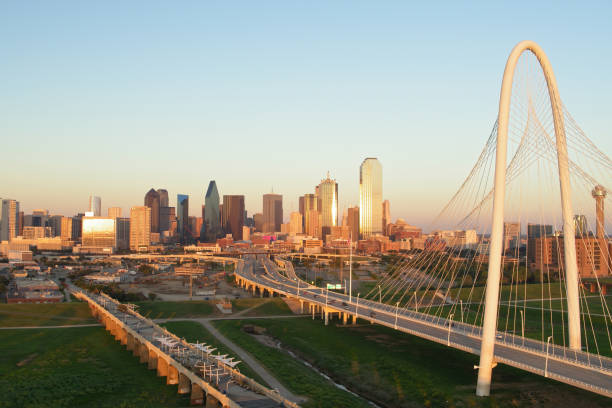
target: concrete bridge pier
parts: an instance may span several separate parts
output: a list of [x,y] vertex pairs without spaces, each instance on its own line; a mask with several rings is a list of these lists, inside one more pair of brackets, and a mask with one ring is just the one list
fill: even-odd
[[123,328],[120,332],[120,344],[123,345],[127,345],[127,331],[124,329]]
[[312,320],[316,319],[315,318],[315,305],[313,304],[311,305],[310,306],[312,314]]
[[202,406],[204,403],[204,393],[202,389],[198,384],[192,383],[191,385],[191,389],[190,404],[193,405],[198,405]]
[[149,356],[149,352],[148,348],[145,343],[141,343],[140,346],[139,351],[140,363],[147,363],[148,365]]
[[178,380],[178,393],[181,394],[186,394],[191,392],[191,382],[187,376],[182,373],[179,373]]
[[355,314],[356,315],[352,315],[352,320],[353,320],[352,324],[355,325],[357,322],[357,315]]
[[167,377],[168,373],[168,365],[167,361],[163,358],[159,356],[158,355],[157,362],[157,376],[160,377]]
[[223,408],[222,404],[215,398],[212,395],[208,394],[206,396],[206,400],[205,407],[208,408]]
[[177,369],[174,365],[170,364],[168,364],[168,366],[167,385],[171,385],[178,384],[179,382],[179,374]]
[[158,359],[157,355],[154,350],[150,349],[148,349],[148,369],[152,370],[156,370],[157,368],[157,363]]
[[343,325],[346,325],[347,323],[347,314],[346,312],[342,312],[342,319]]
[[127,342],[126,346],[127,350],[134,350],[135,346],[135,340],[132,334],[128,333],[127,336]]
[[303,314],[304,312],[304,301],[300,300],[300,314]]
[[329,313],[330,313],[327,308],[325,308],[324,313],[325,326],[326,325],[328,325],[329,319]]

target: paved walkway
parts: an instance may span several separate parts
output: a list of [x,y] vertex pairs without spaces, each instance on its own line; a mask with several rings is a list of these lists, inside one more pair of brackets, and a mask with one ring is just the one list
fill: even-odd
[[237,354],[243,362],[247,364],[273,388],[278,390],[282,396],[294,402],[299,403],[303,401],[304,399],[293,394],[286,388],[272,375],[253,357],[250,354],[220,333],[211,323],[209,319],[192,319],[203,325],[211,334]]

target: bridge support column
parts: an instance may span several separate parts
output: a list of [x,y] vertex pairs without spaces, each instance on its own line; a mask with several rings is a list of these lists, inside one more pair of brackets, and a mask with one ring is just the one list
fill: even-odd
[[329,319],[329,312],[327,308],[325,308],[324,312],[325,320],[324,318],[325,322],[325,325],[328,325]]
[[164,377],[168,375],[168,364],[166,360],[160,356],[158,356],[157,361],[157,376],[160,377]]
[[127,331],[123,329],[120,332],[120,344],[123,345],[127,345]]
[[204,393],[202,389],[198,384],[192,383],[191,386],[191,391],[190,404],[193,405],[200,405],[200,406],[204,404]]
[[316,305],[312,304],[310,306],[312,314],[312,320],[316,319],[315,318],[315,306]]
[[300,314],[303,314],[304,312],[304,301],[300,300]]
[[347,323],[347,314],[346,312],[342,312],[342,317],[343,325],[346,325]]
[[181,373],[179,373],[178,382],[178,393],[181,394],[186,394],[190,392],[191,390],[191,382],[187,376]]
[[140,363],[148,363],[149,357],[149,353],[148,348],[145,343],[141,343],[139,349]]
[[137,357],[140,355],[140,351],[141,343],[138,339],[134,338],[134,346],[132,350],[133,356]]
[[352,323],[354,326],[357,322],[357,315],[355,314],[356,315],[352,315]]
[[167,385],[179,384],[179,374],[177,368],[172,365],[173,364],[168,364],[168,366]]
[[128,333],[127,336],[127,342],[126,346],[127,350],[134,350],[135,345],[135,341],[134,336]]
[[208,408],[222,408],[222,406],[221,404],[216,398],[209,394],[207,394],[206,397],[206,402],[205,407]]
[[158,359],[157,355],[154,350],[150,349],[148,351],[148,369],[152,370],[156,370],[157,368],[157,363]]

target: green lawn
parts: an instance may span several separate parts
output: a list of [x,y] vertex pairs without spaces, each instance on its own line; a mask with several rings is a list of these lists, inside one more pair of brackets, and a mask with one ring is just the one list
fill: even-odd
[[[254,356],[281,382],[295,394],[307,397],[309,401],[301,405],[306,408],[311,407],[370,407],[365,401],[337,388],[332,384],[314,371],[284,352],[280,350],[266,346],[256,340],[250,335],[241,330],[242,325],[253,323],[263,327],[265,323],[282,322],[286,325],[290,325],[304,321],[310,321],[306,318],[301,319],[269,319],[252,321],[230,320],[216,321],[212,322],[222,333]],[[303,334],[309,336],[313,333]]]
[[477,372],[472,367],[479,362],[476,356],[376,325],[342,326],[324,326],[321,321],[306,318],[247,321],[214,321],[215,326],[227,336],[254,355],[293,392],[311,398],[311,402],[303,406],[362,406],[362,400],[351,401],[347,396],[324,381],[283,352],[265,346],[240,329],[243,324],[255,324],[266,328],[268,333],[281,341],[283,345],[325,372],[337,381],[384,406],[401,407],[575,407],[581,406],[598,407],[612,407],[612,400],[601,397],[509,367],[500,365],[494,371],[492,398],[482,399],[474,396]]
[[[161,324],[165,327],[172,333],[193,343],[198,342],[207,344],[216,348],[213,354],[228,354],[238,360],[240,360],[235,352],[216,339],[208,330],[199,323],[192,321],[174,321]],[[249,377],[254,379],[263,385],[267,385],[263,379],[250,367],[244,363],[242,361],[237,367],[242,373]]]
[[290,309],[281,297],[276,297],[272,298],[244,298],[233,300],[232,303],[233,312],[236,313],[251,308],[253,309],[245,313],[244,316],[264,316],[287,315],[291,315],[292,313]]
[[0,407],[124,407],[185,407],[189,405],[189,395],[177,395],[177,386],[165,386],[165,378],[158,378],[155,371],[148,369],[101,327],[81,328],[12,330],[0,330]]
[[178,302],[170,301],[147,301],[145,302],[136,302],[135,304],[139,306],[137,310],[139,313],[152,319],[182,317],[205,317],[211,315],[216,309],[212,301],[182,301]]
[[86,303],[80,302],[68,302],[70,303],[28,304],[0,304],[0,327],[46,326],[85,324],[98,323],[93,318]]

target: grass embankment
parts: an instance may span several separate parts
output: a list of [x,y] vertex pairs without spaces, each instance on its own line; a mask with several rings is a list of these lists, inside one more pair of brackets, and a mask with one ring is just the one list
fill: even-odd
[[[204,327],[199,323],[191,321],[174,321],[161,324],[174,334],[192,343],[205,343],[217,349],[212,353],[217,354],[228,354],[230,358],[233,356],[236,360],[240,360],[236,353],[218,340]],[[250,367],[243,362],[241,362],[236,368],[240,370],[245,375],[254,379],[260,383],[267,386],[267,383]]]
[[139,313],[152,319],[171,318],[179,317],[180,318],[186,318],[207,317],[214,313],[216,309],[213,302],[209,301],[149,301],[145,302],[137,302],[134,304],[138,305],[138,311]]
[[150,370],[121,345],[101,327],[82,328],[11,330],[0,330],[0,407],[124,407],[183,407],[189,405],[189,395],[177,395],[177,386],[165,386],[165,378],[158,378],[155,371]]
[[244,298],[233,300],[232,303],[233,312],[236,313],[249,309],[243,316],[267,316],[288,315],[292,314],[291,310],[282,298],[278,297],[272,298]]
[[50,326],[86,324],[98,323],[92,316],[87,304],[80,302],[71,302],[69,303],[43,304],[0,304],[0,327]]
[[350,326],[324,326],[320,320],[300,319],[262,320],[253,321],[215,321],[214,325],[228,337],[249,351],[294,392],[312,399],[306,406],[359,406],[360,402],[340,401],[341,392],[325,382],[326,388],[320,385],[320,376],[292,359],[284,352],[265,346],[240,329],[243,324],[250,323],[265,327],[270,335],[280,340],[283,345],[351,389],[388,407],[556,407],[572,407],[579,406],[602,407],[612,406],[611,400],[508,367],[500,365],[494,371],[492,397],[485,399],[474,397],[477,372],[472,367],[479,362],[476,356],[376,325]]
[[[308,398],[307,402],[300,405],[304,407],[370,407],[367,402],[335,387],[332,383],[285,352],[281,350],[264,345],[248,334],[241,330],[242,325],[253,322],[259,326],[263,326],[262,322],[266,321],[273,322],[289,326],[298,322],[309,321],[305,318],[301,319],[257,320],[229,320],[212,322],[222,333],[238,345],[249,352],[281,382],[295,394]],[[313,333],[303,333],[305,339]]]

